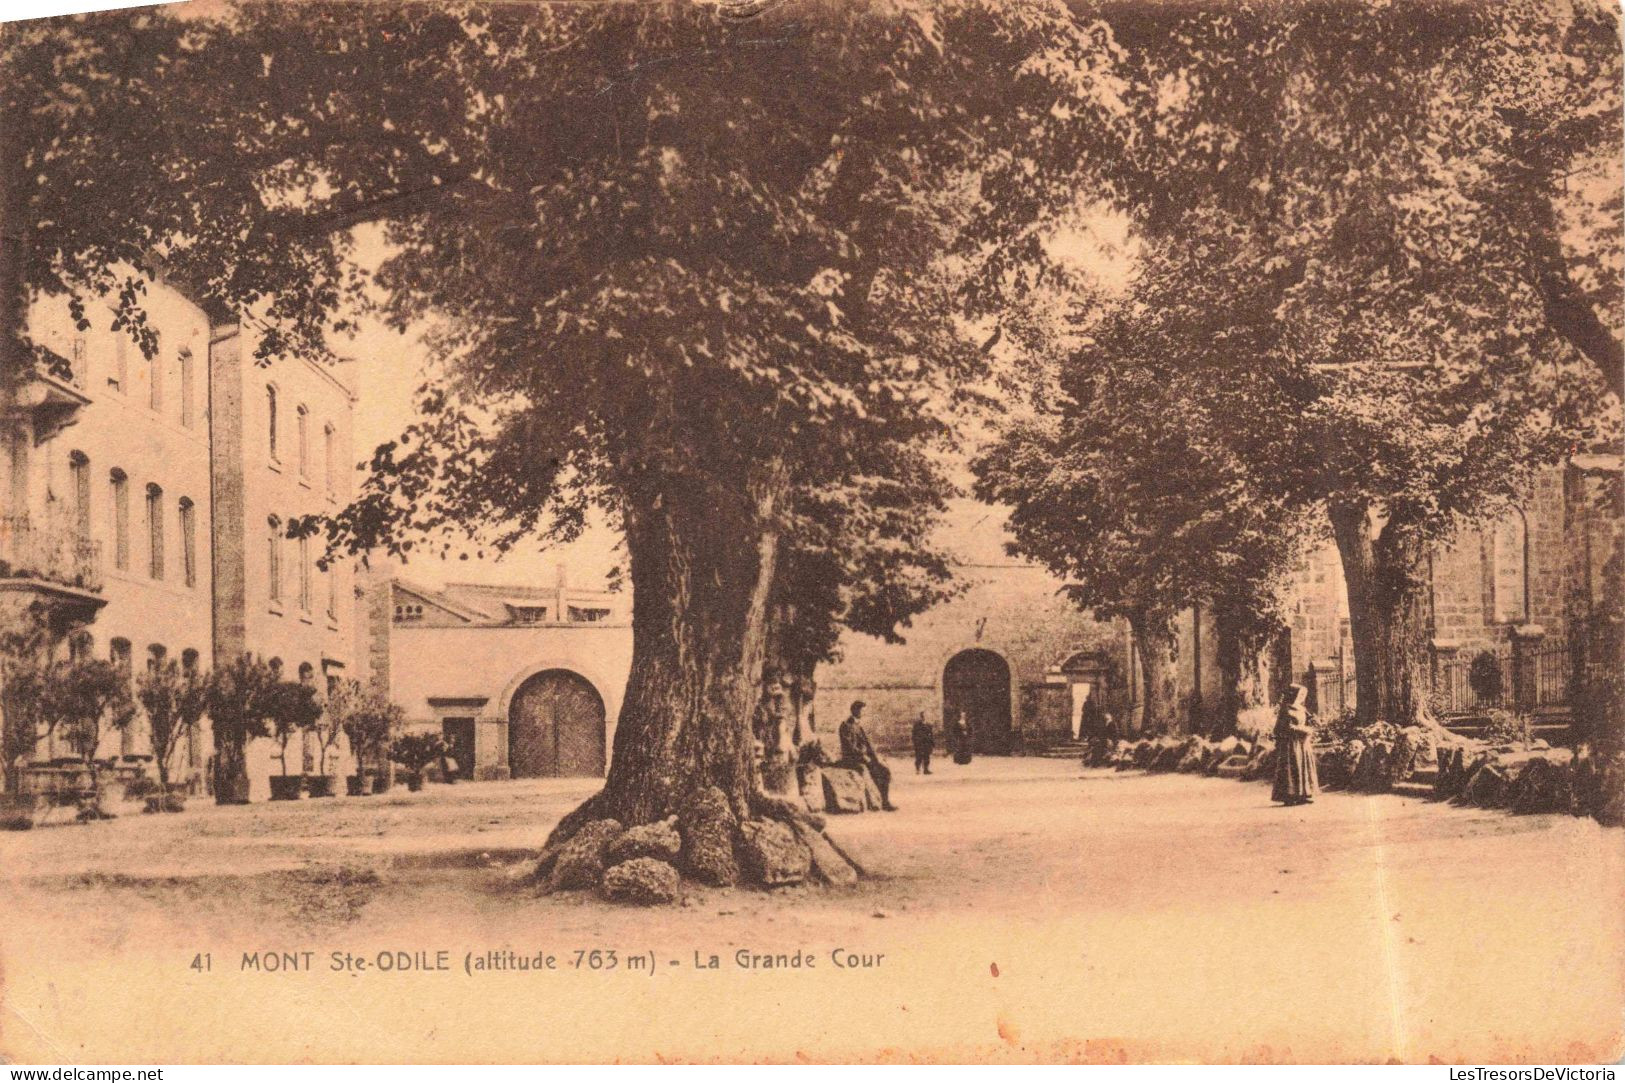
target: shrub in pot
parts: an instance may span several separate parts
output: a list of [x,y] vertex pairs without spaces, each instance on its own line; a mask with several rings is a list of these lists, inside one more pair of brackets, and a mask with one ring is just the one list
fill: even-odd
[[405,768],[408,789],[415,792],[422,788],[424,769],[430,764],[442,758],[446,753],[446,744],[439,735],[431,733],[416,733],[397,736],[390,745],[390,758]]
[[216,668],[207,681],[205,694],[206,710],[211,720],[214,746],[214,791],[217,804],[246,804],[249,799],[249,784],[246,769],[246,747],[249,740],[269,735],[270,690],[277,684],[276,671],[266,662],[250,654],[246,654],[231,662]]
[[171,787],[170,765],[174,752],[196,728],[205,712],[207,704],[207,684],[195,671],[185,670],[172,661],[142,675],[137,681],[137,697],[147,715],[153,758],[158,775],[154,793],[146,794],[146,812],[181,812],[185,806],[184,795]]
[[[355,773],[346,778],[347,792],[354,797],[388,790],[387,749],[391,736],[399,730],[405,713],[383,696],[366,690],[356,680],[342,680],[329,690],[326,712],[329,723],[346,737],[355,761]],[[368,772],[368,763],[377,764],[374,772]]]
[[312,729],[321,715],[322,707],[313,687],[299,682],[278,681],[267,691],[266,715],[270,722],[272,734],[277,741],[282,774],[270,779],[272,800],[297,800],[304,790],[304,775],[289,775],[287,768],[287,746],[294,735]]

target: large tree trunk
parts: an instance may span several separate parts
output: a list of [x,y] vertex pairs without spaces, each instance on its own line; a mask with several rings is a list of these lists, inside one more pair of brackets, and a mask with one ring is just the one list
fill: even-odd
[[1220,606],[1215,609],[1216,652],[1221,684],[1220,702],[1213,718],[1213,736],[1221,738],[1237,732],[1239,715],[1243,710],[1269,704],[1274,646],[1278,636],[1259,632],[1253,622]]
[[559,824],[553,837],[566,837],[587,819],[612,818],[628,825],[657,821],[678,811],[690,795],[705,787],[719,787],[738,817],[749,817],[757,783],[751,724],[759,695],[766,644],[767,604],[778,548],[777,514],[788,484],[783,466],[775,463],[762,466],[750,485],[749,500],[734,508],[704,485],[669,478],[648,492],[627,495],[623,517],[634,595],[632,664],[616,734],[612,764],[603,790]]
[[1183,727],[1177,708],[1177,675],[1178,639],[1168,620],[1158,616],[1137,614],[1128,618],[1140,657],[1143,699],[1142,731],[1145,735],[1181,732]]
[[1380,720],[1398,725],[1412,725],[1432,721],[1428,704],[1431,625],[1426,568],[1427,546],[1416,528],[1392,520],[1374,532],[1366,506],[1340,505],[1329,512],[1345,575],[1356,670],[1356,720],[1365,725]]

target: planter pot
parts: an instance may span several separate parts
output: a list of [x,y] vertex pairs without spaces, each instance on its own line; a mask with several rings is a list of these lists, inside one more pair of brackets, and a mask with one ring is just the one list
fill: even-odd
[[346,777],[346,789],[347,795],[353,797],[370,795],[371,790],[368,785],[369,779],[367,775],[354,774]]
[[166,794],[154,795],[145,798],[144,813],[178,813],[184,811],[186,802],[184,795],[178,792],[172,791]]
[[417,792],[421,790],[423,786],[423,779],[421,774],[413,773],[406,775],[405,779],[407,788],[410,792]]
[[304,784],[304,776],[286,775],[273,776],[269,779],[270,787],[270,799],[274,801],[298,800],[302,795]]
[[370,792],[374,794],[382,794],[387,792],[391,789],[392,781],[390,774],[386,773],[378,773],[371,776],[371,788]]
[[335,793],[335,779],[331,776],[320,775],[308,777],[308,793],[312,798],[333,797]]

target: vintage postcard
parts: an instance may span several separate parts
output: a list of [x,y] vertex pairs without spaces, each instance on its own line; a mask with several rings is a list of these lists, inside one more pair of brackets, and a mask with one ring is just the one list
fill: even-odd
[[1625,568],[1621,12],[1605,0],[646,0],[204,1],[0,24],[0,1060],[15,1064],[911,1062],[1578,1064],[1610,1080],[1625,1049]]

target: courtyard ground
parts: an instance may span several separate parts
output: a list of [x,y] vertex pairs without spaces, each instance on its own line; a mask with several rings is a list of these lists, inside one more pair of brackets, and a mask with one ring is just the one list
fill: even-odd
[[[0,1053],[19,1062],[282,1060],[921,1059],[1592,1061],[1621,1056],[1625,968],[1625,832],[1582,819],[1464,810],[1395,797],[1330,794],[1302,809],[1271,806],[1267,786],[1187,776],[1084,770],[1066,760],[983,758],[921,779],[895,760],[897,812],[832,819],[832,833],[871,874],[857,889],[692,890],[681,908],[625,909],[580,894],[541,898],[519,874],[554,820],[595,789],[591,780],[468,784],[374,797],[228,808],[199,805],[180,816],[142,816],[0,836]],[[556,957],[557,970],[472,972],[472,958],[503,951]],[[741,969],[739,950],[814,960],[810,968]],[[307,953],[310,966],[264,973],[266,953]],[[345,953],[370,962],[366,972],[332,968]],[[877,964],[838,968],[832,951]],[[410,969],[378,970],[378,952]]]

